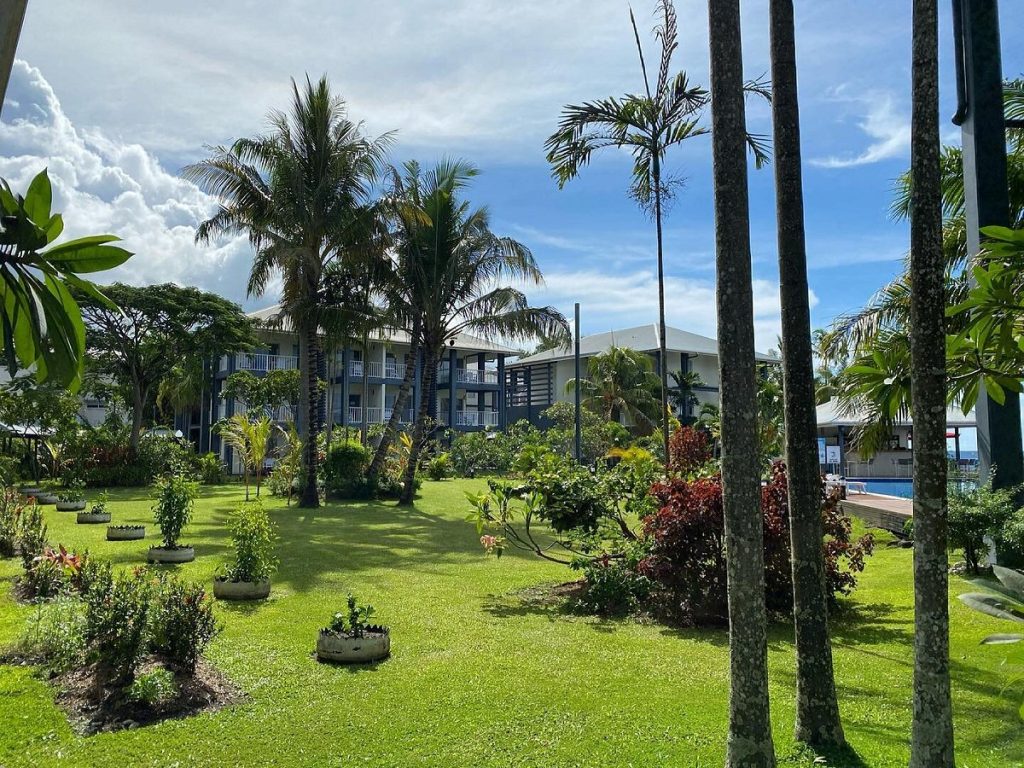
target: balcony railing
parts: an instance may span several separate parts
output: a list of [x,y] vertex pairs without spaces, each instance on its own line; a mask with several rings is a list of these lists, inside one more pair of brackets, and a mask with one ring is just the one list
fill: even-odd
[[[389,421],[393,410],[389,408],[370,407],[366,409],[367,424],[381,424]],[[349,407],[348,412],[348,423],[351,425],[357,425],[362,423],[363,413],[363,409],[359,407]],[[407,409],[401,419],[401,423],[406,424],[412,423],[413,419],[413,413],[412,409]]]
[[405,375],[405,365],[390,361],[385,364],[380,361],[367,361],[355,360],[349,362],[349,375],[351,379],[358,379],[362,378],[365,365],[367,377],[374,378],[403,379]]
[[[500,414],[496,411],[486,411],[465,410],[456,412],[454,426],[459,427],[497,427],[500,423]],[[447,412],[441,414],[440,421],[446,425],[451,426]]]
[[235,370],[243,370],[264,372],[274,370],[285,370],[297,368],[298,358],[294,356],[288,356],[258,353],[237,353],[235,357]]
[[[456,371],[456,382],[468,384],[490,384],[497,385],[499,381],[498,371],[491,369],[465,368],[458,368]],[[450,374],[448,365],[443,364],[439,366],[438,375],[438,383],[450,383]]]

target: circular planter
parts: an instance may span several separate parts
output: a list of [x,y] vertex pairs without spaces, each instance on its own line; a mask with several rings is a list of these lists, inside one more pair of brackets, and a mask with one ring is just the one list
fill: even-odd
[[85,499],[77,501],[64,501],[56,500],[56,507],[57,511],[61,511],[68,512],[73,511],[78,512],[84,510],[88,502]]
[[367,628],[362,637],[352,637],[327,630],[321,630],[318,637],[316,653],[318,660],[354,664],[374,662],[387,657],[390,652],[390,632],[384,627],[375,626]]
[[44,491],[40,486],[24,485],[19,488],[21,494],[25,496],[29,496],[36,497]]
[[111,513],[107,512],[97,513],[83,511],[77,514],[77,524],[96,524],[109,523],[111,520]]
[[140,540],[144,538],[145,534],[145,526],[109,526],[107,530],[106,537],[108,541],[121,541]]
[[59,500],[57,494],[42,491],[34,495],[37,504],[42,505],[50,505],[57,504]]
[[271,584],[269,579],[257,582],[247,582],[241,581],[237,582],[215,577],[213,585],[214,596],[221,600],[234,600],[238,601],[261,600],[268,598],[271,590]]
[[194,560],[195,556],[194,547],[189,547],[181,546],[173,549],[169,549],[164,547],[150,547],[147,557],[148,562],[157,563],[177,564],[190,562]]

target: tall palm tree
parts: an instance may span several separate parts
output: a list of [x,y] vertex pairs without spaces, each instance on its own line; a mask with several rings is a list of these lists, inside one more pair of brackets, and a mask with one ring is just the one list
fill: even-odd
[[825,586],[824,539],[821,508],[821,482],[817,448],[815,380],[811,333],[805,236],[793,0],[770,0],[770,39],[773,92],[772,107],[773,115],[778,246],[782,316],[782,363],[785,422],[785,452],[787,468],[797,666],[795,739],[817,746],[836,747],[845,741],[839,713],[828,625],[828,598]]
[[196,241],[207,241],[215,235],[246,232],[256,253],[247,286],[248,296],[261,296],[274,276],[282,278],[282,313],[299,337],[299,368],[302,373],[299,408],[305,482],[299,501],[301,506],[318,507],[317,471],[320,424],[317,372],[320,360],[320,328],[323,317],[321,298],[325,268],[331,261],[340,260],[376,232],[377,209],[373,204],[374,185],[384,164],[391,135],[373,139],[365,137],[362,125],[348,119],[345,101],[333,94],[326,76],[314,83],[307,79],[302,89],[293,81],[291,114],[274,110],[269,114],[270,132],[263,136],[239,139],[230,147],[215,147],[210,158],[186,168],[185,175],[222,202],[217,212],[197,229]]
[[950,768],[954,765],[952,705],[950,683],[947,548],[946,347],[946,305],[940,148],[938,79],[938,0],[913,0],[911,187],[910,325],[912,412],[914,427],[913,509],[915,524],[914,564],[915,610],[913,709],[910,768]]
[[767,630],[759,459],[753,448],[757,443],[757,376],[755,363],[747,172],[744,139],[746,133],[739,0],[709,0],[711,95],[720,381],[723,505],[725,523],[730,644],[730,681],[729,726],[726,756],[726,768],[772,768],[775,762],[769,707],[767,663]]
[[[426,435],[430,401],[442,352],[463,331],[484,337],[520,340],[538,337],[555,337],[567,341],[570,333],[564,317],[553,307],[531,308],[523,291],[501,284],[508,281],[542,284],[542,275],[530,251],[516,240],[491,233],[488,210],[473,207],[458,194],[479,173],[471,164],[449,159],[424,174],[416,162],[407,163],[397,189],[407,213],[398,257],[408,289],[409,306],[414,326],[413,340],[422,352],[423,367],[420,385],[421,398],[404,479],[402,503],[412,503],[416,465]],[[455,372],[450,371],[454,396]]]
[[566,385],[566,392],[574,392],[578,386],[581,391],[584,406],[602,415],[604,419],[618,422],[624,413],[635,425],[654,428],[658,424],[659,402],[656,395],[660,383],[649,356],[629,348],[613,346],[607,350],[587,359],[587,377],[580,380],[570,379]]

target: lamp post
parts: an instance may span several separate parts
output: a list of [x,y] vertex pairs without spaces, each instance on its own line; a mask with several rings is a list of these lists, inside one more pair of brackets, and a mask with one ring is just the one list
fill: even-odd
[[[1008,126],[1003,109],[1003,83],[998,16],[998,0],[953,0],[953,15],[958,106],[953,122],[962,128],[965,202],[968,253],[973,256],[981,252],[980,229],[987,226],[1009,226],[1009,212],[1005,131]],[[994,467],[993,486],[997,488],[1012,487],[1024,482],[1024,452],[1022,446],[1020,399],[1016,393],[1007,391],[1004,404],[999,404],[984,393],[979,399],[976,408],[979,457],[979,478],[983,483]]]

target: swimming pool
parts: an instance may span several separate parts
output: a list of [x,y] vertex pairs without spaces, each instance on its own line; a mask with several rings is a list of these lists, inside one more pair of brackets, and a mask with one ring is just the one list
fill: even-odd
[[911,480],[907,479],[851,478],[847,479],[859,482],[864,482],[867,490],[870,493],[908,498],[913,498],[913,484]]

